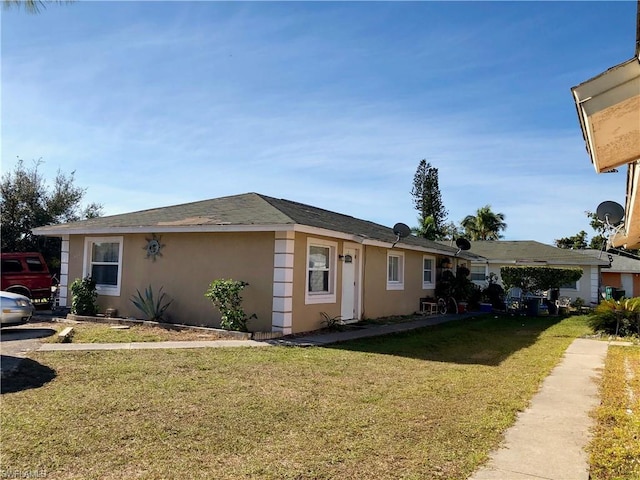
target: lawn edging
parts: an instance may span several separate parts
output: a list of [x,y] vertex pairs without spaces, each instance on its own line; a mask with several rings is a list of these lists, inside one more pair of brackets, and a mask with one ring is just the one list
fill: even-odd
[[209,327],[159,322],[129,318],[110,317],[100,316],[84,316],[68,313],[66,319],[79,322],[87,322],[107,324],[112,324],[127,325],[131,326],[138,325],[164,328],[170,330],[184,331],[185,330],[193,330],[212,333],[215,333],[223,338],[238,340],[248,340],[252,338],[254,334],[250,332],[243,332],[220,329]]

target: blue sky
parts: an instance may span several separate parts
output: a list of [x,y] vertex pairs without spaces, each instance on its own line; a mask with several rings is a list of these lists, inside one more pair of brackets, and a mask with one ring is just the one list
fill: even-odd
[[2,172],[12,170],[18,156],[28,162],[42,157],[41,173],[52,180],[57,170],[76,173],[77,184],[87,188],[86,201],[102,203],[107,215],[254,191],[325,208],[390,226],[398,222],[418,224],[410,193],[414,172],[423,157],[438,169],[441,194],[450,221],[457,222],[486,204],[506,216],[505,240],[552,240],[592,229],[584,213],[607,199],[624,204],[626,168],[615,174],[596,174],[584,147],[570,88],[634,56],[636,2],[80,2],[50,5],[37,16],[18,9],[2,10]]

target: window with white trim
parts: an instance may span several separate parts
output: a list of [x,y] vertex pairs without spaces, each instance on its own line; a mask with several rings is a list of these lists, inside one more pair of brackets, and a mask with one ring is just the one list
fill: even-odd
[[478,283],[486,282],[487,278],[486,269],[486,265],[472,265],[470,268],[470,280],[474,282],[480,282]]
[[335,285],[336,281],[336,266],[337,262],[336,257],[337,247],[337,243],[316,239],[308,239],[307,244],[307,260],[306,291],[305,300],[307,304],[320,303],[336,303]]
[[422,282],[422,289],[431,289],[435,288],[435,267],[436,261],[435,257],[427,256],[423,256]]
[[86,237],[85,244],[83,276],[90,276],[96,283],[96,289],[100,295],[120,296],[122,268],[123,237]]
[[563,289],[573,290],[577,290],[579,289],[579,285],[578,281],[574,281],[561,285],[560,288]]
[[388,252],[387,257],[387,290],[404,290],[404,254],[401,252]]

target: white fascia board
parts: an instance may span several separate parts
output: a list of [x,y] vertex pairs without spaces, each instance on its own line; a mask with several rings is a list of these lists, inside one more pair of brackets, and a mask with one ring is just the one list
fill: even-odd
[[[393,249],[400,250],[406,250],[417,251],[437,255],[442,255],[454,257],[455,252],[446,251],[432,248],[403,244],[401,240],[393,246]],[[363,245],[380,247],[385,248],[391,249],[393,244],[394,243],[368,239],[363,241]]]
[[158,226],[120,227],[78,228],[77,229],[69,228],[41,227],[32,230],[32,234],[39,235],[57,237],[64,235],[100,235],[162,233],[204,233],[249,232],[294,231],[294,225],[283,225],[213,225],[191,226]]
[[293,231],[303,233],[319,236],[330,237],[330,238],[348,240],[359,244],[363,244],[364,237],[357,235],[326,229],[304,225],[299,224],[295,224],[293,227]]

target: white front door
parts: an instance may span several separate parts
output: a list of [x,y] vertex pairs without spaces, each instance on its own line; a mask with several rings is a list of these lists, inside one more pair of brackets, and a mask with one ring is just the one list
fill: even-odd
[[358,294],[359,290],[359,248],[348,248],[344,246],[341,260],[342,264],[342,288],[341,317],[342,321],[356,320],[359,319],[359,298]]
[[631,298],[634,296],[633,285],[633,275],[631,274],[621,274],[621,280],[622,288],[625,292],[625,298]]

